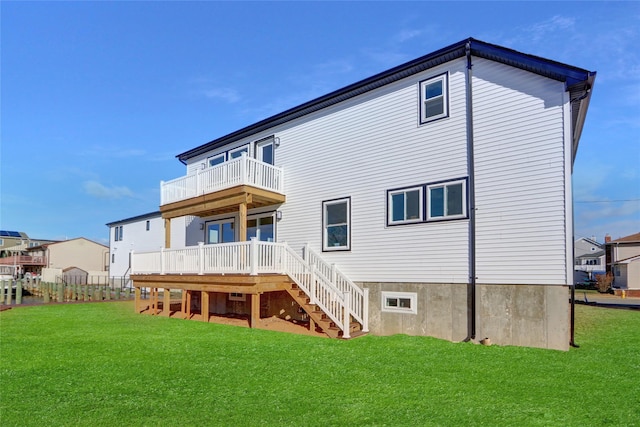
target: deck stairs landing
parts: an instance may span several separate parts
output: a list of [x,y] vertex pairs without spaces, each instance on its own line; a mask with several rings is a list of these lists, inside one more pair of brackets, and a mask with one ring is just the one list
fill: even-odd
[[[331,338],[343,338],[344,333],[326,314],[318,305],[311,303],[310,297],[306,294],[304,290],[300,289],[297,284],[293,283],[287,291],[290,295],[308,315],[311,320],[310,327],[312,329],[318,327]],[[354,338],[367,334],[362,329],[362,325],[358,322],[352,319],[349,326],[350,338]]]

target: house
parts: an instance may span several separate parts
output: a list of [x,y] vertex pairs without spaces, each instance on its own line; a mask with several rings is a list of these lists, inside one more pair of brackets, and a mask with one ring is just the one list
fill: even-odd
[[27,273],[38,274],[41,269],[47,265],[46,259],[40,256],[32,256],[27,253],[29,249],[44,244],[56,242],[54,240],[40,239],[31,239],[26,233],[22,232],[4,230],[0,230],[0,265],[11,266],[17,275],[23,275]]
[[640,233],[636,233],[631,235],[614,240],[607,236],[605,238],[606,262],[606,271],[613,274],[613,281],[612,285],[616,293],[619,294],[624,290],[627,296],[640,297]]
[[164,233],[164,222],[159,211],[153,212],[112,222],[106,224],[109,228],[109,275],[112,280],[123,279],[127,282],[130,272],[130,251],[139,252],[155,251],[164,247],[165,238]]
[[587,238],[583,237],[576,240],[574,244],[574,257],[575,261],[574,268],[574,284],[583,283],[595,280],[596,274],[604,274],[606,269],[605,260],[605,255],[604,246],[596,241],[596,237]]
[[[265,318],[275,313],[309,320],[309,326],[346,339],[358,333],[426,335],[457,341],[477,341],[489,337],[493,343],[568,350],[570,339],[569,286],[573,281],[572,171],[596,73],[469,38],[275,115],[177,155],[186,168],[183,176],[161,183],[160,213],[164,222],[164,249],[132,254],[131,275],[137,295],[137,311],[174,316],[169,289],[182,289],[179,315],[208,321],[210,317],[230,312],[247,315],[251,326],[259,327]],[[142,288],[152,289],[148,303],[139,299]]]
[[107,266],[108,248],[104,245],[95,242],[85,238],[76,238],[58,242],[48,243],[27,249],[28,256],[45,260],[45,264],[35,273],[42,274],[42,279],[46,281],[56,281],[58,277],[62,277],[64,270],[71,268],[84,271],[91,276],[106,276]]

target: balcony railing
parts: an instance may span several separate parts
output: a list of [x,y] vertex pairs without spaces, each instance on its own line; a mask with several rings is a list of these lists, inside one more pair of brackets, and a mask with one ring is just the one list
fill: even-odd
[[40,266],[47,265],[45,256],[35,256],[17,255],[1,258],[0,259],[0,265],[38,265]]
[[206,168],[185,176],[165,182],[161,181],[161,205],[164,205],[219,191],[239,185],[248,185],[282,194],[284,194],[284,182],[282,169],[247,156],[243,152],[243,156],[215,166]]

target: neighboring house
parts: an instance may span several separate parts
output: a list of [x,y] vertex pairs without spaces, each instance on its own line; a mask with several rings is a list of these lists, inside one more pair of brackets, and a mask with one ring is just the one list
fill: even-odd
[[116,221],[106,224],[109,228],[109,276],[112,278],[123,278],[129,276],[130,270],[130,251],[139,252],[156,251],[164,246],[165,237],[164,232],[164,222],[159,211],[154,212]]
[[634,234],[611,241],[610,238],[606,238],[606,262],[607,272],[611,272],[613,276],[613,287],[618,295],[624,289],[627,296],[636,296],[640,297],[640,233]]
[[63,271],[71,267],[89,272],[104,272],[107,270],[108,252],[108,247],[85,238],[75,238],[68,240],[59,242],[44,244],[33,248],[29,248],[27,252],[31,257],[43,257],[46,261],[46,268],[59,270]]
[[27,234],[23,232],[0,230],[0,265],[8,265],[15,269],[16,275],[23,275],[27,273],[38,274],[41,269],[47,265],[46,257],[38,256],[33,256],[28,253],[29,249],[43,244],[56,242],[54,240],[40,239],[31,239]]
[[161,184],[160,212],[164,222],[165,250],[132,255],[132,278],[138,294],[142,288],[152,288],[148,307],[137,297],[137,310],[169,315],[169,291],[161,302],[156,290],[183,289],[182,313],[203,319],[232,310],[248,314],[251,326],[260,326],[263,317],[295,308],[330,336],[348,337],[360,330],[382,335],[397,333],[434,336],[454,341],[489,339],[495,343],[567,350],[570,342],[570,312],[568,289],[573,280],[572,171],[595,77],[593,72],[472,39],[467,39],[248,126],[176,156],[186,166],[184,176]]
[[604,274],[606,269],[604,245],[597,242],[595,237],[587,238],[583,237],[575,241],[574,246],[574,256],[575,260],[574,269],[574,283],[583,283],[587,281],[595,280],[595,275],[600,274]]

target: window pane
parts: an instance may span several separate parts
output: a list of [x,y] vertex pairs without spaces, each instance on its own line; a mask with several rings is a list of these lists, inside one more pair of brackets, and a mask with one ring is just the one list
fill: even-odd
[[273,143],[269,143],[259,147],[260,153],[260,160],[265,163],[272,164],[274,164],[273,153]]
[[462,199],[463,197],[462,184],[457,184],[451,185],[447,187],[447,215],[461,215],[463,212],[463,203]]
[[266,241],[270,242],[273,241],[274,235],[273,220],[273,216],[265,217],[259,219],[260,241]]
[[410,191],[406,193],[407,200],[406,205],[406,215],[407,215],[406,219],[418,219],[420,216],[420,199],[418,190],[413,190],[415,191]]
[[428,84],[425,88],[425,99],[429,99],[437,96],[441,96],[443,93],[443,84],[442,80],[439,80],[439,81]]
[[227,242],[235,242],[234,226],[233,222],[222,223],[222,242],[226,243]]
[[210,244],[219,243],[220,231],[220,225],[218,224],[209,224],[207,228],[207,243]]
[[347,203],[345,202],[340,203],[330,204],[326,205],[327,219],[327,225],[336,224],[341,224],[347,222]]
[[404,193],[401,193],[392,195],[392,221],[402,221],[405,219],[404,214],[405,216],[404,209]]
[[240,150],[234,151],[230,153],[230,158],[233,159],[240,157],[241,157],[242,153],[248,153],[248,148],[246,147]]
[[251,219],[247,220],[247,240],[249,240],[253,237],[257,237],[257,229],[258,231],[257,223],[257,219]]
[[389,307],[396,307],[398,306],[398,302],[397,298],[387,298],[386,301],[386,306]]
[[209,165],[210,166],[214,166],[219,164],[224,163],[224,157],[222,154],[221,156],[213,157],[208,159]]
[[425,103],[426,115],[427,118],[443,114],[444,110],[444,98],[435,98],[437,99],[430,100]]
[[440,217],[444,216],[444,190],[443,186],[438,188],[432,188],[430,191],[430,217]]
[[331,226],[327,227],[327,247],[347,247],[347,225],[341,225],[339,226]]
[[400,298],[399,301],[399,307],[404,308],[411,308],[411,299],[407,298]]

